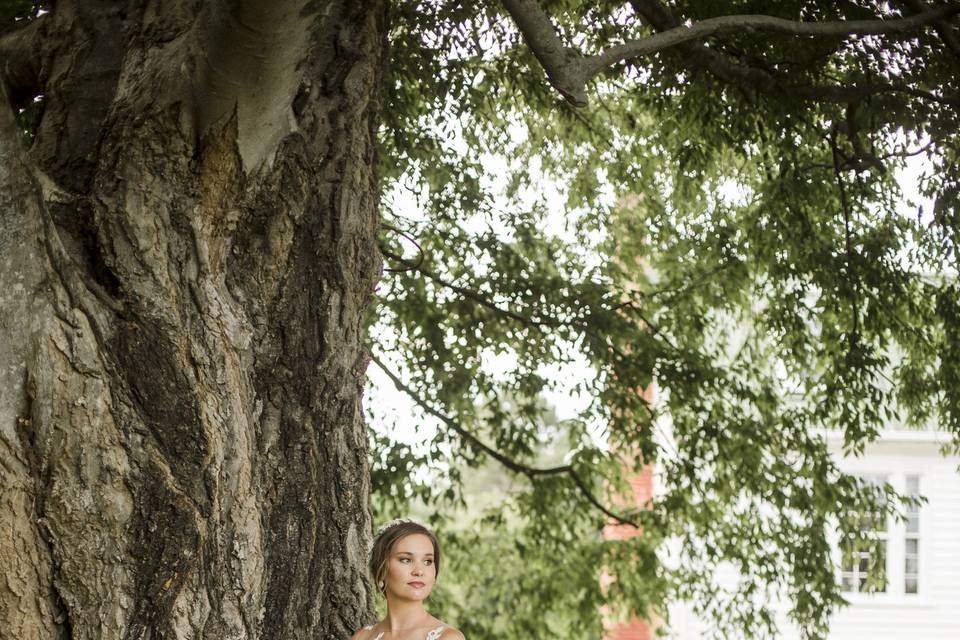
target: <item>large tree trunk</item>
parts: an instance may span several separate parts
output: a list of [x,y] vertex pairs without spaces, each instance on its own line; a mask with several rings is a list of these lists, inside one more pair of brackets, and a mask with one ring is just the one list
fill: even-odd
[[379,275],[374,144],[385,25],[382,2],[280,0],[140,1],[60,0],[53,13],[3,41],[8,99],[19,104],[42,91],[46,108],[29,152],[21,151],[11,109],[0,108],[0,541],[0,639],[61,638],[344,638],[372,609],[371,591],[363,570],[370,529],[366,438],[359,404],[366,367],[361,319]]

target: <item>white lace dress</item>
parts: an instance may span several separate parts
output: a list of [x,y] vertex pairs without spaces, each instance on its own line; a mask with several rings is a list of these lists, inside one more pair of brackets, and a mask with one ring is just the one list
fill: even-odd
[[[446,626],[442,625],[428,632],[424,640],[439,640]],[[380,632],[376,637],[370,640],[382,640],[385,632]],[[364,629],[369,630],[373,628],[373,624],[368,626],[364,627]]]

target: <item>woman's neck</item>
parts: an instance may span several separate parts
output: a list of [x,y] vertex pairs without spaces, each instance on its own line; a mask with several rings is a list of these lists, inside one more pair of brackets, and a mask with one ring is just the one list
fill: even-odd
[[396,636],[398,632],[427,624],[430,616],[423,607],[422,601],[417,600],[407,601],[388,598],[387,613],[383,622],[390,631],[392,635]]

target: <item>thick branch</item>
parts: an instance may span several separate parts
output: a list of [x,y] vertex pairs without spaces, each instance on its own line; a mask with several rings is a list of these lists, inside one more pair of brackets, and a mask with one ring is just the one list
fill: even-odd
[[[934,23],[934,27],[944,44],[958,57],[960,57],[960,37],[957,36],[956,28],[944,20],[939,20]],[[920,13],[928,9],[928,6],[924,0],[902,0],[906,5],[916,13]]]
[[589,77],[595,75],[605,68],[628,59],[651,54],[687,42],[702,40],[712,36],[730,33],[770,32],[821,37],[840,37],[853,35],[883,34],[910,31],[950,17],[960,12],[960,5],[950,5],[922,12],[909,17],[885,20],[867,20],[824,22],[801,22],[763,15],[735,15],[710,18],[688,26],[681,26],[643,38],[612,47],[597,55],[591,57],[584,63]]
[[[834,102],[845,103],[862,100],[879,94],[900,93],[933,102],[944,104],[957,104],[960,100],[957,96],[942,96],[923,90],[884,83],[865,85],[792,85],[784,83],[778,76],[762,68],[737,64],[728,61],[717,51],[694,41],[682,43],[677,47],[689,62],[705,69],[720,80],[738,87],[748,95],[775,90],[790,97],[819,102]],[[631,0],[631,6],[650,26],[659,31],[665,31],[679,26],[677,19],[657,0]]]
[[441,421],[460,436],[513,472],[522,474],[531,479],[538,476],[567,475],[590,504],[618,523],[640,528],[637,523],[624,516],[616,514],[608,509],[596,498],[571,464],[545,468],[532,467],[518,462],[491,447],[464,428],[454,419],[435,409],[379,360],[375,355],[371,354],[371,359],[391,380],[398,390],[402,391],[427,413]]
[[2,65],[0,78],[5,86],[11,106],[15,108],[21,108],[31,99],[42,92],[43,83],[42,72],[43,64],[42,46],[44,42],[43,29],[49,21],[49,16],[41,16],[21,28],[3,35],[0,39],[0,58]]
[[535,0],[503,0],[504,5],[523,35],[525,41],[546,72],[551,84],[570,102],[575,106],[586,106],[588,100],[585,89],[585,84],[589,78],[584,72],[582,65],[583,58],[574,50],[564,47],[549,17]]
[[307,53],[312,22],[318,17],[309,0],[279,0],[272,2],[253,0],[222,0],[208,4],[201,17],[195,43],[199,59],[193,83],[193,97],[200,136],[236,112],[240,152],[247,170],[270,158],[280,139],[292,129],[292,103],[302,76],[302,63]]
[[505,6],[553,84],[576,107],[587,103],[585,84],[604,69],[626,60],[680,46],[697,53],[698,61],[726,80],[744,84],[767,86],[771,83],[770,75],[763,71],[738,68],[726,63],[715,54],[707,54],[705,46],[694,44],[709,37],[729,33],[768,32],[827,37],[907,32],[946,20],[960,12],[960,6],[953,4],[925,11],[906,18],[825,22],[809,22],[793,21],[766,15],[733,15],[707,19],[688,26],[678,25],[666,10],[653,3],[642,0],[633,1],[641,15],[654,14],[660,33],[612,47],[595,56],[583,57],[564,47],[549,17],[534,0],[502,0]]
[[[731,63],[715,50],[708,48],[701,43],[693,41],[680,44],[677,48],[683,53],[685,60],[706,69],[721,81],[737,86],[749,93],[766,90],[774,84],[774,77],[768,72],[759,68]],[[631,4],[637,14],[657,31],[665,31],[681,26],[678,20],[657,0],[631,0]]]

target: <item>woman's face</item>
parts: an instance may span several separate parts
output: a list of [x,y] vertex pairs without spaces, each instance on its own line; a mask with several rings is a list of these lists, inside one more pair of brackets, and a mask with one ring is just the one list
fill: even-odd
[[385,587],[386,593],[401,599],[414,600],[423,600],[429,595],[436,579],[436,570],[434,562],[434,551],[431,539],[422,534],[410,534],[397,541],[389,555],[386,566]]

